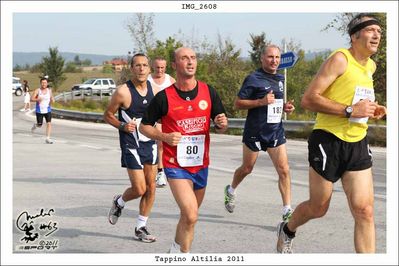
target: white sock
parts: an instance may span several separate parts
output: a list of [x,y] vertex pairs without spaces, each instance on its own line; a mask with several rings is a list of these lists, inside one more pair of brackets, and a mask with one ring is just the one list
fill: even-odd
[[235,189],[230,185],[228,188],[228,193],[234,195],[235,193]]
[[139,215],[137,219],[137,229],[138,229],[142,227],[147,225],[146,224],[148,219],[149,218],[141,215]]
[[179,243],[178,245],[174,240],[173,243],[172,243],[170,248],[169,253],[182,253],[180,247]]
[[122,198],[122,196],[120,196],[117,200],[118,205],[123,208],[125,206],[125,202]]
[[283,214],[284,216],[291,208],[292,210],[291,205],[285,205],[283,208],[282,212]]

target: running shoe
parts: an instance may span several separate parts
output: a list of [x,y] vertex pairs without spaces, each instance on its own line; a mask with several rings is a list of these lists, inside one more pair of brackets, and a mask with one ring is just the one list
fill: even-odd
[[277,227],[277,238],[278,236],[277,243],[277,252],[280,253],[293,253],[292,248],[292,246],[293,238],[288,237],[285,233],[283,229],[286,223],[288,222],[280,222]]
[[112,201],[112,205],[108,215],[109,222],[113,225],[114,225],[117,223],[118,219],[121,215],[123,209],[124,208],[118,205],[117,200],[123,195],[115,195]]
[[54,142],[52,139],[48,138],[46,138],[45,143],[49,144],[53,144]]
[[182,253],[180,249],[180,245],[176,244],[178,243],[173,242],[171,245],[171,246],[167,253]]
[[158,188],[165,187],[166,185],[166,176],[164,172],[162,171],[160,171],[156,176],[156,185]]
[[235,206],[235,195],[228,192],[230,185],[228,185],[225,187],[224,194],[224,201],[225,207],[228,212],[233,213]]
[[146,226],[144,226],[137,229],[137,226],[135,229],[135,237],[139,240],[144,242],[149,243],[156,241],[156,237],[150,234],[147,229]]
[[290,219],[292,215],[293,211],[293,209],[288,209],[287,212],[282,215],[282,219],[284,222],[288,222]]

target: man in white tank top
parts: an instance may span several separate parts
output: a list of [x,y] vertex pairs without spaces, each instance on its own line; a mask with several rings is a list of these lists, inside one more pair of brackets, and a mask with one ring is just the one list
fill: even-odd
[[36,118],[37,122],[33,124],[33,127],[31,128],[32,134],[36,128],[40,128],[43,123],[43,117],[46,121],[46,138],[45,143],[52,144],[53,142],[50,137],[51,131],[51,103],[55,102],[50,88],[48,88],[48,80],[45,78],[41,78],[40,81],[41,87],[35,90],[32,97],[31,101],[36,102],[36,109],[35,107],[36,114]]
[[[167,64],[166,60],[162,57],[157,57],[152,60],[152,73],[148,76],[148,80],[150,81],[152,86],[160,90],[164,89],[175,83],[175,79],[165,72]],[[163,171],[163,165],[162,160],[158,160],[158,173],[156,179],[157,187],[162,187],[166,186],[166,177]],[[162,142],[158,142],[158,158],[162,158],[163,149]],[[161,131],[161,125],[157,123],[157,128]]]

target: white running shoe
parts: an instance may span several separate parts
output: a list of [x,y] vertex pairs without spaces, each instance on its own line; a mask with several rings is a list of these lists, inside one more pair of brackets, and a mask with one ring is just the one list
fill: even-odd
[[165,187],[166,185],[167,180],[166,177],[165,173],[162,171],[160,172],[156,175],[156,185],[158,188]]
[[48,138],[46,138],[45,143],[48,144],[53,144],[54,142],[52,139]]
[[285,225],[288,222],[280,222],[277,227],[277,253],[293,253],[292,244],[293,246],[293,238],[291,238],[287,235],[285,233],[283,229]]

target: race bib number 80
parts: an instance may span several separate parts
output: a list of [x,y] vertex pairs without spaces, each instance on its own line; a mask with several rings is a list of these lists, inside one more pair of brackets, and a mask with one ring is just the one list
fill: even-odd
[[203,165],[204,149],[205,139],[205,135],[186,135],[181,138],[177,146],[177,160],[180,166],[185,167],[199,166]]

